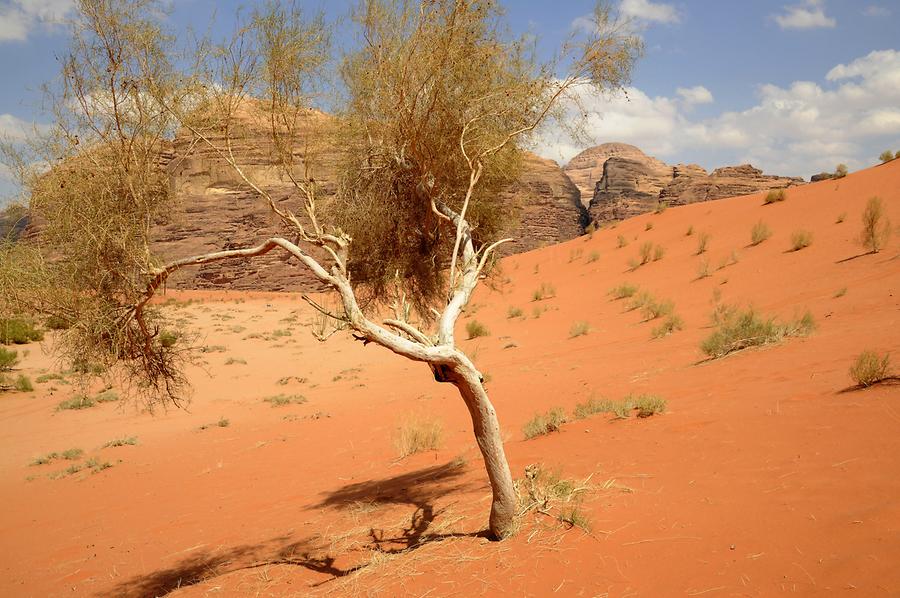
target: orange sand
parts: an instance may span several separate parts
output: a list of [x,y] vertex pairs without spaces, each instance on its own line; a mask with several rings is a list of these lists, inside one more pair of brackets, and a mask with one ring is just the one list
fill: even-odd
[[[534,462],[595,485],[581,506],[592,522],[590,535],[541,515],[526,517],[516,538],[498,544],[482,539],[490,495],[464,407],[452,387],[435,384],[427,368],[339,334],[322,346],[300,325],[313,315],[297,296],[257,293],[169,293],[199,301],[170,310],[204,335],[203,344],[225,346],[189,373],[196,389],[189,409],[144,413],[132,404],[104,404],[82,411],[53,411],[74,389],[58,382],[39,384],[36,392],[0,395],[0,596],[184,596],[399,595],[722,596],[819,595],[827,591],[869,596],[900,594],[900,384],[851,391],[847,368],[864,348],[892,352],[895,370],[900,368],[900,243],[896,233],[885,252],[865,256],[856,242],[865,201],[876,193],[886,201],[891,220],[900,225],[900,160],[837,179],[792,189],[783,203],[763,206],[761,194],[693,205],[642,216],[582,239],[505,259],[496,289],[480,288],[466,317],[485,323],[492,335],[462,343],[490,379],[488,387],[507,436],[507,451],[515,477]],[[763,313],[788,318],[808,307],[819,328],[810,336],[704,363],[698,345],[707,334],[714,290],[725,303],[753,304]],[[620,398],[629,392],[652,392],[668,399],[669,413],[645,419],[614,420],[605,415],[566,424],[560,432],[525,442],[520,429],[537,412],[558,406],[568,410],[590,397]],[[607,289],[627,280],[673,301],[686,329],[651,341],[652,323],[607,296]],[[444,448],[398,461],[391,437],[408,414],[439,416],[444,426]],[[34,456],[75,447],[115,464],[107,471],[48,479],[71,463],[28,466]],[[665,247],[665,258],[628,273],[626,264],[646,239]],[[55,363],[35,344],[20,367],[33,377]],[[260,399],[281,393],[305,395],[309,402],[274,409]],[[762,218],[775,234],[760,245],[749,248],[750,228]],[[793,230],[812,230],[813,244],[798,252],[787,252]],[[530,296],[543,282],[555,286],[556,297],[535,303]],[[109,439],[137,435],[139,445],[99,449]],[[293,335],[269,340],[245,337],[288,327]],[[694,255],[701,232],[712,235],[705,256]],[[590,334],[569,339],[570,327],[588,321]],[[708,258],[712,277],[697,280],[699,260]],[[505,317],[510,305],[522,308],[526,319]],[[197,429],[224,416],[231,425]],[[739,261],[718,270],[735,250]],[[631,242],[617,250],[619,233]]]

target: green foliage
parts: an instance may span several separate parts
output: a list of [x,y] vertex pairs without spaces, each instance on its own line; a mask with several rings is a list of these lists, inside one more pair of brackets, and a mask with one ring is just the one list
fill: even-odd
[[569,336],[571,338],[587,335],[590,331],[590,327],[588,323],[584,321],[579,321],[574,323],[570,329]]
[[863,247],[873,253],[877,253],[886,246],[890,238],[891,232],[891,223],[885,212],[884,206],[882,200],[878,197],[871,197],[867,203],[862,218],[863,227],[860,233],[859,241]]
[[0,318],[0,344],[10,345],[13,344],[26,344],[30,342],[43,340],[44,336],[43,332],[35,328],[34,322],[30,320],[21,318]]
[[4,347],[0,346],[0,372],[10,370],[17,365],[19,360],[17,351],[8,349]]
[[478,321],[473,319],[467,322],[466,327],[466,331],[469,339],[472,339],[480,337],[489,336],[490,333],[486,326]]
[[87,395],[80,394],[68,399],[60,402],[56,408],[57,411],[68,410],[79,410],[89,408],[95,406],[95,401]]
[[174,346],[179,339],[179,335],[173,331],[163,330],[160,334],[158,339],[162,347],[166,348],[170,348]]
[[773,317],[763,318],[751,307],[743,311],[733,306],[718,306],[713,315],[713,321],[716,326],[714,332],[701,343],[701,350],[711,358],[720,358],[730,353],[751,347],[778,342],[787,337],[807,335],[815,329],[815,322],[810,312],[805,312],[799,319],[786,323],[780,323]]
[[811,245],[813,237],[811,231],[801,230],[797,230],[792,233],[791,240],[791,251],[798,251]]
[[553,432],[559,431],[562,425],[567,421],[563,409],[557,407],[550,410],[544,414],[536,414],[532,419],[527,422],[523,428],[523,432],[526,439],[530,439]]
[[849,373],[852,380],[859,386],[867,387],[887,379],[891,377],[890,368],[890,356],[888,352],[882,355],[875,351],[867,350],[858,356],[855,362],[850,368]]
[[614,300],[633,297],[637,292],[639,288],[637,285],[623,282],[619,285],[609,290],[608,294],[612,296]]
[[24,392],[30,392],[34,390],[34,387],[30,378],[23,374],[20,374],[16,379],[14,384],[14,388],[19,391]]
[[273,407],[279,407],[294,404],[302,404],[307,402],[307,399],[301,395],[294,395],[278,394],[280,395],[270,396],[263,399],[264,402],[268,402]]
[[773,204],[771,203],[781,202],[786,199],[786,193],[784,189],[772,189],[766,194],[764,201],[764,205]]
[[770,238],[772,234],[771,230],[767,224],[760,220],[753,227],[751,231],[751,245],[755,246]]

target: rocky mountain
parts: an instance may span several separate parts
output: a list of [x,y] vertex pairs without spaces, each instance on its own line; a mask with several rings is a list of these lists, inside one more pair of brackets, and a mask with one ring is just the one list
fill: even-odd
[[[182,209],[166,224],[158,226],[154,233],[153,249],[163,257],[170,258],[250,245],[273,234],[288,234],[279,221],[226,161],[208,146],[192,145],[189,135],[178,135],[165,159],[174,190],[182,197]],[[526,153],[520,178],[501,193],[520,219],[506,234],[517,241],[502,246],[505,254],[516,253],[567,240],[582,234],[589,219],[588,212],[580,201],[579,190],[553,161]],[[178,288],[228,288],[238,290],[318,290],[320,286],[307,270],[274,251],[266,256],[246,260],[219,262],[184,270],[168,283]],[[290,181],[273,166],[271,145],[257,112],[246,110],[240,113],[233,148],[237,161],[247,176],[256,181],[279,203],[298,213],[302,211],[302,204]],[[304,174],[305,158],[312,156],[309,166],[324,199],[336,191],[339,154],[332,145],[319,143],[312,133],[300,143],[306,153],[295,156],[296,174]],[[326,126],[330,117],[319,112],[310,112],[301,133]]]
[[655,209],[661,201],[673,206],[746,194],[804,183],[803,179],[768,175],[748,164],[719,168],[710,173],[698,165],[679,164],[672,166],[645,154],[636,147],[619,143],[609,143],[585,150],[566,165],[563,170],[578,184],[584,201],[586,190],[593,185],[588,207],[591,220],[598,223],[620,220]]

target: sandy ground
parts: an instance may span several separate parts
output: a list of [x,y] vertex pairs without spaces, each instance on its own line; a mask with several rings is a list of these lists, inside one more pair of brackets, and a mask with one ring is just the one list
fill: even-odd
[[[189,373],[195,390],[189,409],[148,412],[125,400],[78,411],[55,411],[56,404],[75,393],[74,380],[41,382],[33,392],[0,395],[0,590],[2,596],[252,596],[332,595],[489,596],[645,596],[900,595],[900,384],[892,382],[854,390],[847,369],[862,350],[892,351],[895,371],[900,365],[900,160],[845,177],[789,190],[786,201],[766,206],[758,194],[688,206],[633,219],[585,238],[506,259],[492,289],[481,287],[459,328],[474,318],[488,327],[491,335],[461,342],[484,373],[502,425],[515,478],[532,462],[591,487],[575,502],[591,531],[559,523],[554,510],[524,515],[518,536],[499,544],[483,538],[490,494],[464,406],[452,388],[434,383],[427,368],[340,334],[321,345],[303,327],[314,315],[297,296],[272,294],[180,293],[166,309],[178,327],[196,330],[209,350]],[[786,320],[808,308],[819,326],[812,335],[706,362],[700,351],[715,301],[752,306]],[[566,423],[560,432],[525,441],[521,428],[536,413],[601,397],[617,399],[633,392],[655,393],[669,401],[667,414],[619,421],[606,414]],[[672,301],[686,326],[663,339],[650,338],[655,325],[606,295],[609,288],[626,280]],[[865,202],[873,194],[884,198],[896,231],[886,251],[865,255],[856,241]],[[394,442],[397,429],[409,418],[439,418],[444,430],[442,448],[398,460]],[[60,369],[45,346],[31,345],[20,369],[33,377]],[[665,257],[629,272],[627,264],[645,240],[665,247]],[[72,448],[85,450],[81,460],[29,465],[36,456]],[[51,474],[93,457],[113,467],[52,478]],[[761,219],[772,228],[772,238],[751,248],[750,228]],[[792,253],[790,236],[798,228],[813,232],[812,245]],[[262,399],[278,394],[303,395],[304,403],[274,408]],[[543,284],[554,286],[555,297],[532,302],[532,293]],[[99,448],[113,439],[133,436],[137,445]],[[696,255],[700,234],[710,234],[707,253]],[[569,337],[577,322],[589,324],[588,335]],[[701,261],[707,260],[711,277],[697,278]],[[519,307],[525,316],[507,319],[508,308]],[[618,249],[619,234],[630,242]]]

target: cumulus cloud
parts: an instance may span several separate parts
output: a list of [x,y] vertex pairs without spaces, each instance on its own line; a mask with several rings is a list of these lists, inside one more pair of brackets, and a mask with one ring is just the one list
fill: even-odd
[[649,0],[622,0],[619,9],[622,15],[639,21],[670,24],[680,22],[680,17],[676,9],[671,4],[660,2],[653,2]]
[[714,99],[710,91],[705,87],[700,85],[688,88],[684,88],[680,87],[676,89],[676,94],[681,97],[682,103],[687,107],[699,104],[705,104],[712,103]]
[[74,11],[74,0],[10,0],[0,7],[0,42],[17,41],[25,41],[30,33],[37,27],[51,27],[61,23]]
[[802,29],[825,28],[832,28],[836,26],[836,19],[829,17],[825,14],[823,0],[806,0],[802,4],[783,6],[784,14],[775,15],[775,20],[782,29]]
[[[838,64],[826,74],[823,81],[797,81],[787,86],[767,84],[759,86],[755,104],[742,111],[726,111],[709,118],[692,118],[685,96],[703,96],[695,91],[703,86],[677,89],[673,97],[652,97],[634,86],[613,97],[598,97],[583,90],[578,98],[585,113],[585,131],[590,139],[586,144],[550,126],[537,138],[536,152],[564,163],[588,145],[614,141],[632,143],[647,152],[671,163],[696,162],[707,168],[749,162],[765,171],[779,174],[805,176],[824,170],[832,170],[837,163],[847,163],[852,169],[871,165],[882,149],[900,147],[900,50],[874,51],[846,64]],[[567,118],[574,122],[580,115],[574,103]]]
[[[0,114],[0,140],[22,141],[31,135],[35,130],[36,125],[8,113]],[[42,127],[38,126],[39,130]]]

